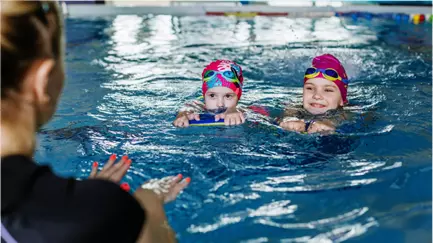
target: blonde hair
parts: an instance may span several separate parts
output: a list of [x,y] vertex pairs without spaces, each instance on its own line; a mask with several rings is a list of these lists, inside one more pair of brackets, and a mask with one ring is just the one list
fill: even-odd
[[[7,1],[1,1],[1,98],[4,99],[10,90],[19,91],[22,81],[32,62],[38,59],[52,58],[56,61],[60,59],[63,55],[63,21],[57,4],[52,1],[21,1],[17,0],[13,1],[9,0]],[[43,34],[48,35],[49,43],[44,43]],[[57,65],[63,65],[60,61]]]

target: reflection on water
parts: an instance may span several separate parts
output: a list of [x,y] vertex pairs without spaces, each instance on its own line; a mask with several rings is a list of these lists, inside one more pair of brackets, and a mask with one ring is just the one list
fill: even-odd
[[[431,232],[431,153],[431,64],[431,25],[397,25],[391,22],[327,18],[268,18],[240,19],[232,17],[190,17],[125,15],[112,18],[93,20],[68,20],[67,83],[59,109],[53,121],[40,134],[40,146],[35,157],[39,162],[52,164],[57,173],[84,178],[89,174],[93,160],[104,162],[111,153],[128,154],[134,161],[125,179],[134,188],[149,178],[181,173],[192,177],[192,184],[175,203],[167,206],[167,214],[181,242],[340,242],[351,239],[363,242],[422,242]],[[261,105],[269,108],[272,116],[278,116],[286,104],[300,104],[303,74],[312,57],[325,52],[333,53],[343,61],[351,81],[348,97],[350,104],[346,109],[356,115],[337,134],[329,136],[305,135],[282,131],[263,116],[249,112],[245,125],[230,128],[220,127],[177,129],[171,125],[177,109],[200,94],[202,68],[214,59],[233,59],[244,67],[245,85],[241,106]],[[366,123],[360,115],[368,115],[372,118]]]

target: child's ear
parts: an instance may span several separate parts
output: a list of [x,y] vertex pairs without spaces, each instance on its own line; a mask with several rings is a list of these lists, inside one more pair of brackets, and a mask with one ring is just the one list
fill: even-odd
[[340,104],[341,108],[344,104],[343,99],[341,99]]

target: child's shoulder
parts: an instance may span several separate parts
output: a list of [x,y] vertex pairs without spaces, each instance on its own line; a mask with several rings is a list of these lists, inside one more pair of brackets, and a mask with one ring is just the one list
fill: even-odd
[[302,105],[286,105],[284,109],[284,117],[290,117],[303,118],[311,115],[309,112],[304,109]]
[[186,103],[184,105],[181,109],[180,111],[186,111],[203,112],[205,109],[205,105],[203,99],[200,99],[200,97],[197,99],[196,99],[189,101]]

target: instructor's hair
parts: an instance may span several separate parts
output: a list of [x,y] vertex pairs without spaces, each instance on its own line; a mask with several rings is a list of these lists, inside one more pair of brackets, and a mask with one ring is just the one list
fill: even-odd
[[[19,91],[24,77],[33,61],[40,59],[44,59],[51,58],[57,60],[63,56],[63,20],[57,3],[53,1],[38,1],[9,0],[5,1],[1,1],[1,40],[1,99],[7,98],[8,91]],[[44,35],[48,35],[49,43],[44,43],[43,39]],[[63,65],[61,61],[56,65]]]

